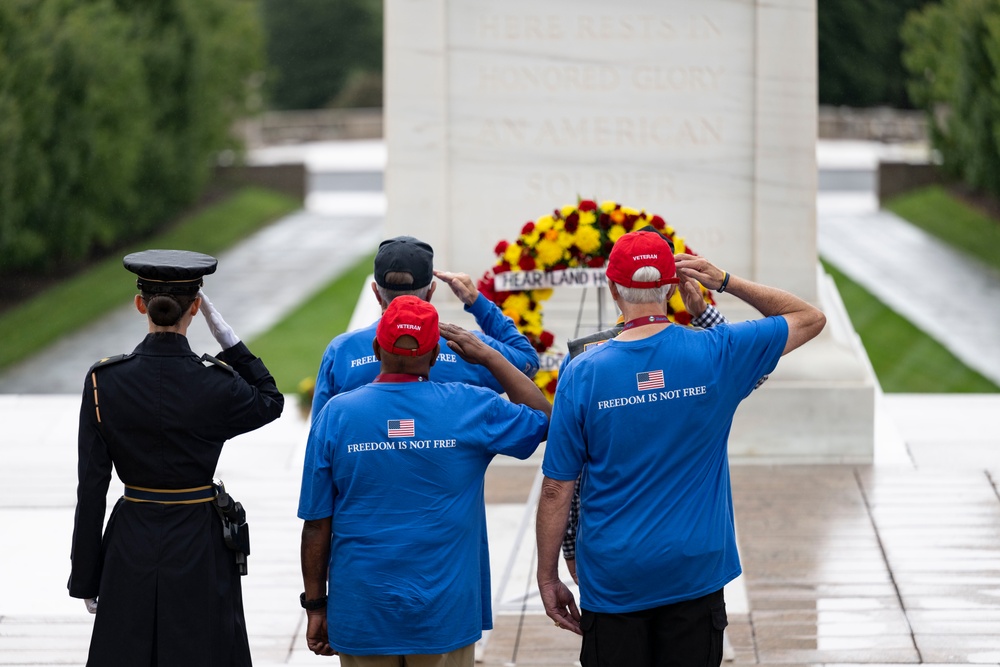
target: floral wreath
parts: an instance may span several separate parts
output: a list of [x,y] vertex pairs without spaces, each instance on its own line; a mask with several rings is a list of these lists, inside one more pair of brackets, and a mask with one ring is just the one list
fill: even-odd
[[[603,201],[599,205],[592,200],[582,199],[575,205],[566,205],[525,224],[515,242],[499,241],[494,250],[497,256],[496,264],[485,272],[476,285],[482,294],[500,307],[504,314],[512,319],[520,332],[526,336],[539,354],[561,355],[553,350],[555,335],[542,327],[542,303],[553,295],[551,288],[516,291],[496,291],[493,278],[505,272],[530,271],[550,272],[575,268],[603,268],[616,240],[626,233],[651,226],[672,241],[676,253],[696,254],[660,216],[624,206],[614,201]],[[691,315],[687,312],[679,291],[675,291],[668,304],[668,316],[671,322],[684,325],[691,323]],[[557,366],[540,370],[533,379],[550,401],[554,396],[558,371]],[[707,303],[715,304],[709,290],[701,289]]]

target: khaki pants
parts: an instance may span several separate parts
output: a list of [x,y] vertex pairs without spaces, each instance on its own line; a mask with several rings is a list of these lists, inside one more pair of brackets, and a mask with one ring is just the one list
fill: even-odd
[[475,643],[445,654],[419,655],[355,656],[340,654],[340,662],[342,667],[473,667],[475,660]]

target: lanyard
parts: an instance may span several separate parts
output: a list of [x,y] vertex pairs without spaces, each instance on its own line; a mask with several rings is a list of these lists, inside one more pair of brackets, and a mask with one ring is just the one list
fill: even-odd
[[375,383],[388,383],[415,382],[420,382],[427,381],[427,377],[420,375],[401,373],[384,373],[379,375],[372,381]]
[[653,324],[664,323],[669,323],[669,318],[664,315],[652,315],[645,317],[637,318],[624,323],[623,330],[628,330],[634,328]]

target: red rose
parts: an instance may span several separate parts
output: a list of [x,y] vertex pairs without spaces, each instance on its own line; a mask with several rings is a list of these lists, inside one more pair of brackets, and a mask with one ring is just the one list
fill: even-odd
[[543,331],[540,336],[540,341],[543,346],[546,349],[552,346],[554,342],[554,335],[549,331]]
[[589,211],[594,210],[598,207],[595,202],[591,200],[581,200],[579,203],[577,208],[581,211]]
[[533,271],[536,267],[535,259],[533,257],[526,255],[522,255],[519,260],[518,264],[521,270],[528,271]]
[[509,246],[509,244],[506,240],[502,240],[494,247],[494,253],[499,256],[504,254]]
[[554,378],[547,383],[545,387],[545,391],[550,395],[554,395],[556,390],[557,384],[557,379]]
[[600,268],[604,265],[605,261],[604,257],[598,256],[592,256],[587,262],[587,266],[591,268]]
[[521,234],[523,235],[527,235],[531,233],[534,229],[535,225],[533,221],[529,221],[522,227]]
[[579,226],[579,216],[574,212],[565,222],[565,230],[570,233],[575,233]]
[[658,230],[662,230],[666,225],[665,220],[661,217],[657,215],[653,215],[651,219],[652,226]]
[[608,229],[611,225],[611,221],[610,216],[606,213],[602,212],[599,216],[598,220],[600,227],[604,229]]
[[496,266],[492,268],[494,275],[510,271],[511,267],[509,263],[505,261],[502,261]]
[[690,313],[686,311],[674,312],[674,320],[676,324],[685,325],[690,325],[692,318]]

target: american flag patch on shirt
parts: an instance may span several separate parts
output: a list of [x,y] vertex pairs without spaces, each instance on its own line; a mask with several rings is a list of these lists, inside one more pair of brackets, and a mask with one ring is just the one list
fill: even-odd
[[402,419],[400,420],[389,420],[387,423],[388,437],[414,437],[414,419]]
[[636,373],[638,390],[646,390],[664,388],[664,378],[662,369],[648,372]]

